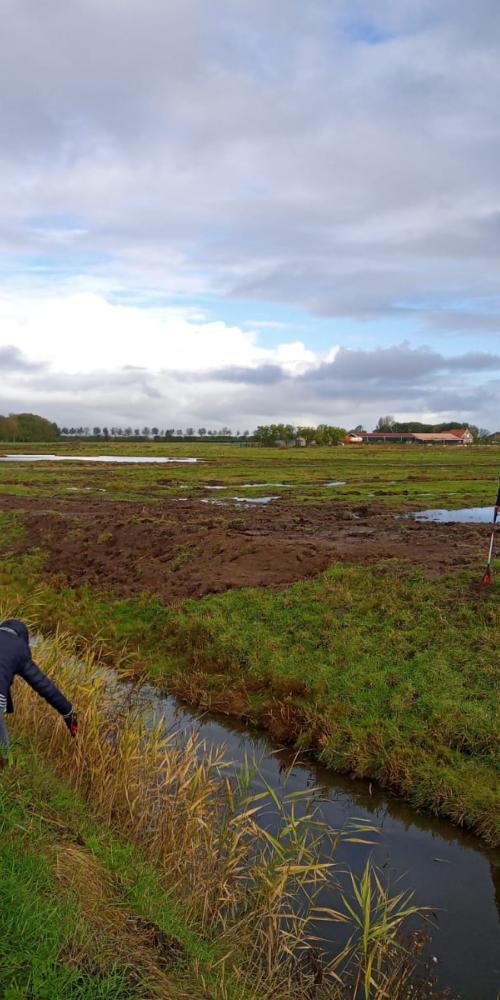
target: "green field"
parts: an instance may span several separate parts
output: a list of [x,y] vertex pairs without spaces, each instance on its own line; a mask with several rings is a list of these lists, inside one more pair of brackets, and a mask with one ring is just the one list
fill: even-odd
[[[400,509],[410,507],[480,505],[494,503],[500,467],[500,450],[498,446],[456,447],[374,446],[291,449],[284,450],[238,445],[219,445],[210,443],[146,442],[121,444],[117,441],[66,442],[53,445],[2,445],[0,454],[117,455],[169,456],[174,458],[197,457],[204,461],[191,465],[133,465],[44,464],[2,463],[0,467],[0,488],[3,494],[68,498],[68,493],[89,493],[105,500],[128,499],[148,503],[176,496],[207,496],[206,485],[215,482],[226,486],[227,494],[220,492],[220,499],[248,482],[286,484],[275,491],[291,502],[327,501],[333,498],[355,503],[367,500]],[[333,480],[344,480],[346,485],[334,488],[323,485]],[[259,486],[247,496],[264,492]]]
[[[317,577],[276,590],[253,588],[165,604],[153,593],[138,592],[126,598],[86,587],[68,588],[44,572],[44,549],[18,551],[23,531],[22,510],[3,515],[0,596],[9,613],[27,616],[48,632],[61,626],[84,641],[96,643],[105,659],[143,676],[197,704],[244,717],[304,749],[313,751],[332,768],[373,779],[417,805],[466,825],[494,845],[500,841],[498,779],[499,746],[498,705],[499,583],[478,589],[483,563],[473,572],[460,566],[436,578],[417,561],[381,560],[365,566],[335,563]],[[65,500],[70,510],[73,499],[140,501],[150,509],[175,496],[207,496],[206,483],[225,484],[216,497],[232,496],[245,482],[288,483],[291,489],[276,489],[297,512],[311,503],[340,504],[397,512],[418,507],[492,505],[496,493],[499,451],[491,447],[442,449],[405,447],[306,449],[285,451],[235,446],[164,444],[126,446],[99,443],[78,446],[79,453],[201,455],[205,464],[171,466],[33,465],[1,464],[0,491],[27,499]],[[347,482],[333,491],[323,483],[339,479]],[[56,451],[70,454],[75,446],[65,442]],[[275,491],[256,487],[247,494]],[[485,552],[489,530],[484,526]]]

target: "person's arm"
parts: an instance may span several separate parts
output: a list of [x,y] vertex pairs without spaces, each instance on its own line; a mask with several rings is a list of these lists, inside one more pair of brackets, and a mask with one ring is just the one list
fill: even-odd
[[73,714],[73,709],[72,705],[45,673],[37,666],[31,658],[28,658],[23,667],[18,670],[19,675],[42,697],[58,712],[67,720]]

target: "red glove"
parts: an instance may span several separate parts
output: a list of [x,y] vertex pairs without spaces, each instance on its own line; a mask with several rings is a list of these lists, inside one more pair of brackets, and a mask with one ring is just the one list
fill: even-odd
[[64,721],[72,737],[76,737],[78,730],[78,721],[77,714],[74,710],[70,714],[64,717]]

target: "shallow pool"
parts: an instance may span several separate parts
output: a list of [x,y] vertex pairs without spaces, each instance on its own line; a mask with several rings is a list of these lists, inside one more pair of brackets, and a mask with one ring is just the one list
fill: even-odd
[[422,521],[429,521],[443,523],[485,523],[492,522],[494,508],[490,507],[473,507],[453,510],[443,509],[430,509],[416,513],[412,516],[417,520]]
[[203,461],[195,457],[174,458],[162,456],[124,456],[108,455],[84,456],[80,455],[26,454],[9,454],[0,457],[0,461],[13,462],[21,461],[34,462],[44,461],[51,462],[67,461],[70,462],[90,462],[124,464],[157,464],[176,463],[191,464]]

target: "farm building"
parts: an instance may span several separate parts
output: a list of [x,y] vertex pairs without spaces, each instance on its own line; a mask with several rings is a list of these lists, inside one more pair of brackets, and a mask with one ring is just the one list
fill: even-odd
[[347,435],[345,439],[347,443],[371,444],[429,444],[455,446],[473,443],[473,437],[468,428],[458,428],[448,431],[429,433],[374,431],[376,432],[354,432]]

